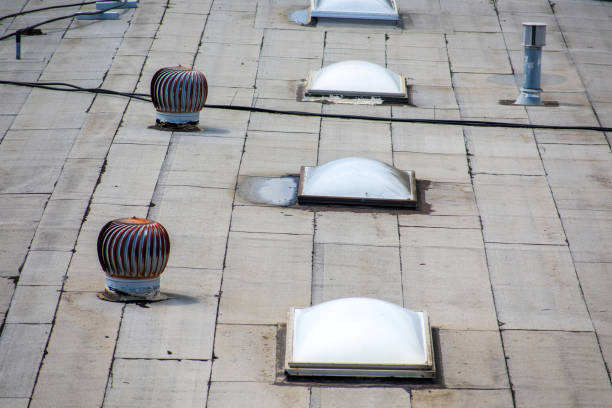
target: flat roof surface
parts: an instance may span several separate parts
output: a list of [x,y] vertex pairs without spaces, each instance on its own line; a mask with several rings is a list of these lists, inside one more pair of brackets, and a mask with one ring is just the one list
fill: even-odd
[[[203,109],[198,132],[156,130],[153,104],[123,97],[0,85],[0,318],[0,407],[293,407],[575,407],[612,406],[612,163],[609,132],[478,127],[348,120]],[[399,0],[400,26],[327,21],[304,27],[290,21],[288,13],[309,7],[308,0],[142,0],[136,9],[120,10],[118,20],[92,21],[62,20],[40,27],[44,35],[22,37],[22,59],[15,60],[15,39],[0,41],[0,80],[58,82],[148,94],[151,76],[158,68],[180,64],[203,71],[209,82],[209,103],[400,118],[492,120],[516,123],[612,127],[612,2],[577,0]],[[351,387],[347,384],[277,384],[277,331],[291,307],[305,307],[337,297],[370,296],[414,310],[425,310],[438,333],[443,385],[427,389],[405,385]],[[421,205],[418,210],[387,210],[322,206],[275,206],[252,203],[236,193],[236,186],[247,177],[297,175],[301,166],[314,166],[349,155],[373,158],[416,172]],[[152,304],[109,303],[96,298],[105,281],[96,253],[97,232],[108,220],[133,216],[153,218],[165,225],[173,242],[168,266],[161,279],[162,291],[174,299]],[[406,76],[414,106],[330,104],[297,101],[297,90],[310,70],[348,59],[368,60]],[[523,66],[520,25],[527,20],[548,24],[543,60],[543,100],[558,102],[558,106],[526,107],[498,103],[517,98]],[[48,18],[69,14],[74,9],[59,9],[0,20],[0,36]],[[0,15],[69,2],[64,0],[9,0],[0,2]]]

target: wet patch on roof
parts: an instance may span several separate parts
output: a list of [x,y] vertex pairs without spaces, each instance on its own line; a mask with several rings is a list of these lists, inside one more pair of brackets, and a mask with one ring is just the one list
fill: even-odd
[[311,18],[309,9],[289,9],[286,14],[288,20],[292,22],[303,26],[307,26],[312,24],[313,22]]
[[298,176],[270,177],[265,177],[247,176],[238,184],[237,193],[243,199],[254,203],[275,205],[280,206],[290,206],[296,204],[297,200]]

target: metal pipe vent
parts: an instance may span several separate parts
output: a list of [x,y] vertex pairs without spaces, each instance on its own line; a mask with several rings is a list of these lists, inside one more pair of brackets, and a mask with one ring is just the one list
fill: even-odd
[[545,44],[546,24],[542,23],[523,23],[523,27],[524,63],[524,73],[525,77],[521,92],[515,103],[518,105],[542,105],[541,96],[541,74],[542,48]]

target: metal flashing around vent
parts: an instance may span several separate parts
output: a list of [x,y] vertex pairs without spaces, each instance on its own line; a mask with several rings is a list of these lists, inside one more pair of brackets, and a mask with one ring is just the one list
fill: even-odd
[[356,98],[377,98],[387,101],[408,101],[408,94],[405,77],[397,74],[379,65],[366,61],[350,60],[332,64],[324,68],[309,73],[306,86],[305,97],[338,96]]
[[311,17],[324,18],[356,19],[379,20],[386,20],[395,21],[399,20],[399,15],[397,6],[395,0],[311,0]]
[[399,377],[422,378],[435,378],[435,366],[432,349],[431,330],[426,312],[411,311],[385,301],[368,298],[345,298],[330,301],[306,308],[292,308],[288,319],[285,358],[285,370],[289,375],[300,376]]
[[298,188],[298,203],[303,204],[307,203],[322,204],[359,204],[394,207],[416,207],[418,203],[415,176],[415,172],[411,170],[406,172],[400,170],[380,161],[368,158],[350,157],[335,160],[320,166],[312,167],[302,166],[300,176]]

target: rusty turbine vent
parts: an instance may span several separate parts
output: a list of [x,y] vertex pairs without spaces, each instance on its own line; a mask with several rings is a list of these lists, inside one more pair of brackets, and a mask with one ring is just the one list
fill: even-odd
[[170,240],[166,229],[157,221],[133,217],[113,220],[104,225],[99,234],[97,244],[98,255],[99,261],[106,275],[106,294],[128,296],[150,300],[158,297],[160,288],[160,277],[168,262],[170,250]]
[[208,86],[206,78],[202,72],[179,65],[175,67],[168,67],[162,68],[155,73],[151,82],[151,95],[153,103],[157,111],[156,120],[158,124],[191,124],[196,125],[199,121],[199,113],[204,106],[208,92]]

